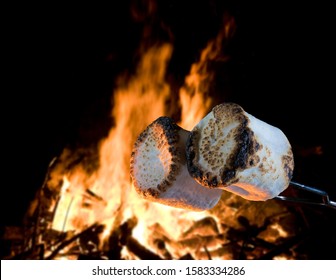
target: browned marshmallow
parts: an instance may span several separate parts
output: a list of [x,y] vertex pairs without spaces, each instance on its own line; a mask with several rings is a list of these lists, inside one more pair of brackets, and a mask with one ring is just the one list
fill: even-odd
[[286,189],[292,177],[294,165],[292,150],[289,141],[281,130],[264,122],[245,112],[241,106],[233,103],[225,103],[218,105],[193,128],[187,143],[187,162],[189,173],[202,185],[211,189],[221,189],[229,191],[249,200],[262,201],[273,198]]
[[151,201],[157,202],[174,207],[188,209],[197,211],[210,209],[216,205],[221,196],[222,190],[218,189],[209,189],[202,186],[191,177],[186,166],[186,153],[185,149],[187,140],[189,135],[189,131],[184,130],[176,124],[171,118],[165,117],[160,117],[150,124],[138,137],[134,145],[131,157],[130,173],[133,184],[136,190],[142,197]]

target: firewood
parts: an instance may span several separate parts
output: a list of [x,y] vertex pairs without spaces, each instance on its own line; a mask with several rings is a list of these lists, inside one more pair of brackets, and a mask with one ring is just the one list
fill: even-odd
[[129,251],[133,253],[138,257],[143,260],[161,260],[161,258],[157,255],[139,243],[135,238],[131,237],[127,239],[127,241],[126,246]]
[[96,224],[94,224],[83,231],[75,235],[69,239],[62,242],[49,256],[45,257],[46,260],[50,260],[55,258],[60,251],[82,236],[83,236],[86,234],[90,233],[95,230],[102,227],[102,225]]

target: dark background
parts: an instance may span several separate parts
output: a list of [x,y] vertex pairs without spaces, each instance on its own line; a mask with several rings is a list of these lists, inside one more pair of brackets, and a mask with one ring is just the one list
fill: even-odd
[[[23,6],[7,7],[3,10],[5,21],[2,27],[2,59],[1,130],[2,146],[1,225],[20,225],[29,203],[42,183],[49,163],[54,156],[58,156],[66,145],[89,145],[107,134],[111,121],[109,117],[114,79],[119,74],[127,70],[132,71],[137,60],[137,52],[145,24],[152,23],[152,41],[173,40],[174,52],[168,71],[177,84],[181,83],[190,66],[198,57],[200,51],[217,33],[221,25],[224,12],[231,14],[236,20],[236,32],[226,50],[231,60],[219,69],[217,83],[219,99],[237,102],[249,113],[282,129],[292,143],[297,161],[294,179],[327,190],[334,196],[335,181],[334,160],[335,152],[334,141],[335,112],[333,98],[335,92],[333,63],[334,47],[332,43],[334,33],[330,6],[314,1],[300,5],[289,1],[263,4],[255,1],[177,1],[159,1],[156,7],[148,9],[147,1],[113,1],[108,5],[102,6],[81,4],[75,7],[65,6]],[[322,155],[311,153],[317,145],[322,147]],[[131,7],[136,7],[137,12],[131,12]]]

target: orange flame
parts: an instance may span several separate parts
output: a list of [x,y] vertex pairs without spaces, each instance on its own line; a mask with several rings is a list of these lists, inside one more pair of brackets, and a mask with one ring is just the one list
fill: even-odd
[[223,28],[213,40],[209,41],[206,47],[202,50],[199,62],[193,64],[189,74],[185,79],[185,85],[180,90],[179,94],[180,102],[182,107],[180,124],[184,129],[191,130],[197,122],[203,118],[205,114],[209,111],[213,104],[213,100],[209,95],[209,91],[214,79],[215,73],[211,70],[209,65],[211,61],[222,60],[226,60],[229,58],[222,54],[222,45],[227,39],[231,37],[235,26],[233,17],[225,14]]

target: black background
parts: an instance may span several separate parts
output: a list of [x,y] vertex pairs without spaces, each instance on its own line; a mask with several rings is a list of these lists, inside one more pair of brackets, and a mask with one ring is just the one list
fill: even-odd
[[[231,14],[236,20],[236,32],[227,49],[231,59],[220,71],[218,81],[218,97],[223,100],[239,102],[247,112],[282,129],[292,143],[295,154],[301,155],[300,150],[321,145],[324,155],[298,159],[294,177],[333,193],[335,185],[334,162],[335,151],[334,140],[335,112],[333,98],[334,92],[333,31],[331,8],[320,2],[293,3],[289,1],[263,4],[255,1],[171,1],[158,1],[155,12],[149,13],[144,1],[133,1],[113,1],[108,5],[102,6],[81,4],[77,6],[24,6],[6,7],[3,11],[5,18],[2,35],[2,49],[1,132],[2,143],[1,224],[6,225],[19,225],[30,201],[42,183],[48,164],[53,157],[59,155],[66,145],[87,144],[94,142],[106,134],[111,123],[109,118],[114,80],[119,73],[132,70],[137,59],[137,51],[145,24],[152,23],[153,42],[173,39],[174,51],[169,70],[176,83],[180,83],[206,42],[217,34],[225,11]],[[131,7],[137,7],[137,13],[131,13]]]

